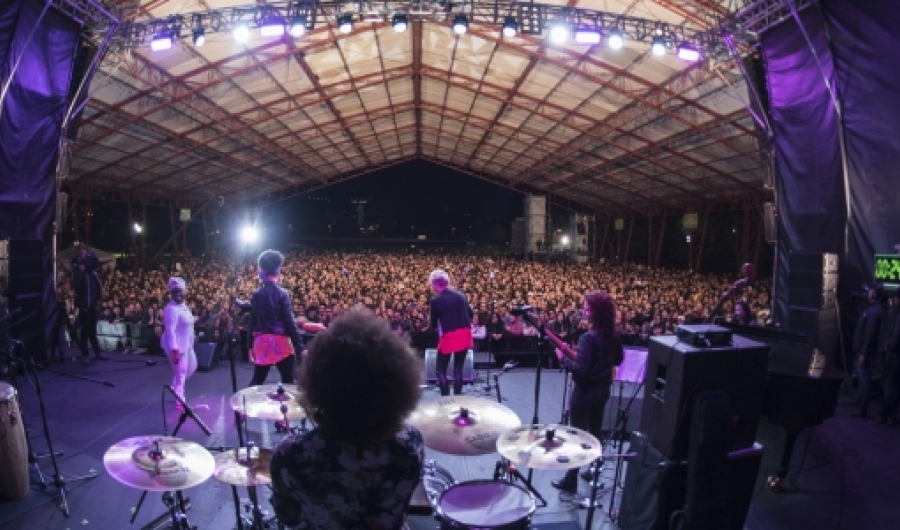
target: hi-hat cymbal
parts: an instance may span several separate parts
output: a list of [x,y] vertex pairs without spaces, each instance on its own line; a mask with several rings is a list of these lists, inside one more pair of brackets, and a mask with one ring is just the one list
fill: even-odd
[[444,453],[462,456],[487,455],[496,451],[496,441],[501,434],[521,425],[521,421],[513,411],[504,405],[487,399],[469,396],[446,396],[421,404],[406,421],[422,432],[427,447]]
[[177,438],[149,435],[125,439],[111,446],[104,455],[104,465],[108,473],[116,480],[128,486],[139,489],[153,491],[171,491],[189,488],[204,482],[210,477],[215,469],[215,460],[207,450],[198,444]]
[[229,450],[215,456],[216,467],[213,477],[220,482],[237,486],[256,486],[267,485],[271,483],[270,467],[273,451],[268,449],[242,447]]
[[[292,421],[306,418],[305,410],[299,405],[298,398],[300,394],[292,385],[287,386],[274,384],[250,387],[237,392],[231,398],[231,406],[235,410],[253,418],[272,420],[284,420],[284,414],[281,410],[282,405],[287,406],[287,419]],[[282,394],[278,392],[280,386],[283,390]]]
[[[502,434],[497,441],[497,449],[499,453],[513,463],[523,467],[542,470],[564,470],[587,465],[602,455],[602,447],[597,438],[589,433],[573,427],[556,424],[541,424],[537,425],[527,425],[512,429]],[[547,435],[552,429],[552,437]]]

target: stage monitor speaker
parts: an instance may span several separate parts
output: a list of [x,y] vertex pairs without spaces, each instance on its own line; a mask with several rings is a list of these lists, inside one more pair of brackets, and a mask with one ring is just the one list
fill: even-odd
[[816,308],[789,306],[788,311],[788,329],[793,332],[805,334],[812,346],[819,349],[820,353],[826,357],[827,363],[837,365],[839,352],[840,336],[838,328],[837,314],[835,308],[820,310]]
[[730,425],[730,399],[727,393],[721,390],[714,390],[698,394],[693,400],[686,483],[686,497],[683,510],[684,518],[684,527],[696,530],[717,530],[728,527],[729,512],[725,497],[721,493],[728,490],[727,463],[729,449],[732,443]]
[[[437,353],[437,349],[425,349],[425,381],[428,383],[433,383],[437,381],[436,371]],[[463,380],[464,384],[469,384],[475,382],[474,357],[474,351],[470,349],[467,353],[463,367]],[[448,380],[453,381],[453,361],[452,358],[447,370]]]
[[[659,450],[652,446],[641,433],[632,433],[628,452],[636,455],[628,459],[619,514],[619,528],[631,530],[670,530],[670,520],[673,514],[685,505],[689,462],[672,462],[666,459]],[[753,444],[750,448],[730,452],[725,466],[726,484],[724,495],[728,513],[728,524],[721,530],[742,530],[748,513],[764,449],[761,444]]]
[[194,346],[194,350],[197,360],[197,370],[203,372],[209,372],[218,366],[220,360],[216,354],[216,343],[201,343],[195,342]]
[[656,336],[651,338],[644,381],[645,391],[641,420],[641,431],[647,435],[651,443],[670,459],[682,460],[687,458],[691,400],[699,393],[711,390],[723,390],[729,395],[732,413],[732,450],[747,448],[753,445],[761,409],[767,369],[769,346],[734,334],[731,346],[700,348],[681,342],[674,336]]

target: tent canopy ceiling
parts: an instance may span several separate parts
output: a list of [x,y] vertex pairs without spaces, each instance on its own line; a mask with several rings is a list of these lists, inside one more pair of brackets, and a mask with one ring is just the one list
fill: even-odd
[[[449,17],[412,17],[407,32],[395,33],[388,17],[376,22],[358,21],[349,35],[340,32],[333,21],[320,15],[316,26],[301,37],[262,37],[255,28],[241,45],[226,31],[208,32],[202,48],[181,37],[169,50],[152,52],[149,43],[108,52],[94,78],[75,146],[70,175],[74,193],[152,201],[166,198],[187,206],[223,195],[232,203],[263,197],[276,198],[313,190],[413,159],[424,159],[514,189],[539,193],[592,210],[616,213],[643,213],[665,209],[684,212],[712,202],[737,206],[759,205],[766,195],[754,121],[742,102],[748,101],[746,84],[733,61],[685,62],[675,56],[673,45],[662,58],[652,55],[648,40],[625,39],[623,49],[613,50],[606,45],[550,44],[546,34],[503,37],[500,25],[471,21],[466,35],[455,34]],[[742,3],[736,0],[546,0],[545,4],[595,10],[683,27],[710,29]],[[189,29],[190,14],[244,5],[248,0],[134,0],[122,18],[140,22],[182,14]]]

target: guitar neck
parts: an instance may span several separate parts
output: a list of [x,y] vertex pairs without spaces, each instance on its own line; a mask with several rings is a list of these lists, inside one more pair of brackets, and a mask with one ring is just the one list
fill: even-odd
[[544,331],[547,337],[550,338],[552,342],[572,360],[577,360],[577,353],[573,351],[569,345],[565,343],[557,336],[549,330],[545,328]]

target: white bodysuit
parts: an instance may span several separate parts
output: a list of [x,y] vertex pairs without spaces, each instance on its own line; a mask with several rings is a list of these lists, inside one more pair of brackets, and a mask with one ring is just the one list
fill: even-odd
[[[173,373],[172,387],[178,395],[184,399],[184,388],[185,380],[195,372],[197,365],[196,357],[193,350],[194,336],[194,317],[185,304],[181,303],[170,302],[164,307],[163,316],[164,331],[161,343],[170,363]],[[172,362],[172,350],[177,350],[181,356],[178,364]]]

